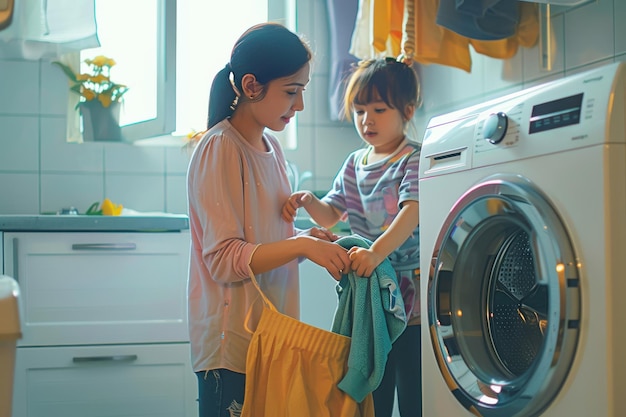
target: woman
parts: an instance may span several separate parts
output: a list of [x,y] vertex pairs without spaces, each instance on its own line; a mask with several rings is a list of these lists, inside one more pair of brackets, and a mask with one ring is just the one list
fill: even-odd
[[189,216],[192,241],[188,289],[190,334],[193,368],[198,377],[200,417],[229,417],[240,412],[244,400],[246,356],[251,336],[249,328],[254,329],[262,309],[258,291],[248,277],[251,268],[263,292],[280,312],[297,318],[299,313],[298,259],[304,257],[324,267],[337,281],[350,263],[346,250],[331,241],[338,238],[328,231],[316,228],[297,234],[292,224],[285,223],[280,216],[280,209],[291,193],[286,170],[286,161],[279,142],[267,129],[282,131],[297,112],[304,110],[303,93],[310,77],[311,51],[302,39],[281,25],[265,23],[251,28],[242,35],[233,48],[229,63],[215,76],[210,93],[208,130],[195,147],[188,171]]

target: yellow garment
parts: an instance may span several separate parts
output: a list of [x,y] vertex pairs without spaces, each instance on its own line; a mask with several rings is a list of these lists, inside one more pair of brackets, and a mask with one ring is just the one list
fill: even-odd
[[360,59],[367,59],[390,56],[397,57],[401,51],[401,46],[404,29],[404,0],[358,0],[358,11],[350,45],[349,53]]
[[372,45],[376,53],[381,53],[386,56],[396,57],[400,54],[403,29],[404,0],[372,0]]
[[404,0],[391,0],[390,9],[390,25],[389,42],[388,49],[393,53],[389,56],[397,57],[401,52],[401,43],[403,31],[404,5]]
[[439,4],[439,0],[406,0],[405,5],[404,32],[402,44],[402,53],[417,62],[424,64],[438,64],[455,67],[470,72],[471,68],[471,57],[469,47],[469,39],[436,24],[436,18]]
[[525,2],[520,2],[520,22],[517,28],[516,37],[520,46],[528,48],[532,47],[538,42],[540,28],[539,25],[538,8],[538,4]]
[[258,325],[252,337],[248,352],[246,366],[246,383],[244,401],[241,417],[375,417],[371,392],[360,404],[336,386],[346,373],[350,344],[350,338],[312,326],[280,313],[262,293],[251,271],[251,278],[264,300],[264,308]]
[[418,62],[426,64],[437,64],[449,66],[461,69],[470,72],[472,63],[469,45],[469,39],[447,29],[441,28],[443,31],[439,45],[440,48],[439,55],[432,57],[417,55],[414,59]]
[[371,0],[373,13],[372,14],[373,21],[372,30],[372,44],[376,51],[381,52],[386,51],[387,41],[390,31],[390,15],[389,4],[391,0]]
[[514,36],[505,39],[489,41],[483,41],[470,39],[470,43],[476,52],[494,58],[507,59],[513,57],[517,52],[519,46],[528,47],[534,46],[537,41],[539,33],[539,25],[537,11],[537,5],[532,3],[520,2],[520,20]]
[[506,59],[513,57],[517,52],[519,46],[526,47],[533,47],[538,40],[539,28],[536,3],[520,2],[520,20],[514,36],[504,39],[492,41],[482,41],[467,38],[436,24],[439,0],[406,0],[404,4],[405,13],[403,26],[402,49],[402,54],[421,64],[438,64],[455,67],[470,72],[472,63],[469,47],[470,43],[476,52],[493,58]]

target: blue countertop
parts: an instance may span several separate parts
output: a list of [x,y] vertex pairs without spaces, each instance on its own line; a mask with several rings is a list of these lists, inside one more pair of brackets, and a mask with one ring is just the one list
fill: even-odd
[[93,232],[97,231],[104,232],[171,232],[189,229],[189,216],[176,214],[164,214],[162,215],[106,216],[96,215],[0,215],[0,231],[9,232]]

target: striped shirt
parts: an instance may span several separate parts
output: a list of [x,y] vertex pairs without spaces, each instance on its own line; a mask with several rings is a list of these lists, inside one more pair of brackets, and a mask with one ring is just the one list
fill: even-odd
[[[363,162],[371,148],[369,147],[357,150],[349,155],[334,180],[333,188],[322,199],[346,215],[352,232],[374,241],[387,229],[398,213],[402,204],[406,201],[419,201],[419,187],[418,180],[420,145],[404,140],[394,153],[382,160],[367,165]],[[411,236],[389,256],[395,269],[410,269],[419,268],[419,224]]]

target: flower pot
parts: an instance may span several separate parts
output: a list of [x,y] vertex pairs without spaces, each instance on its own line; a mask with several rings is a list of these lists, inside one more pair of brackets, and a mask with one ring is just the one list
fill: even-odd
[[105,107],[97,100],[81,102],[79,106],[83,121],[83,141],[122,141],[121,129],[119,123],[121,103],[117,102],[113,102],[109,107]]

